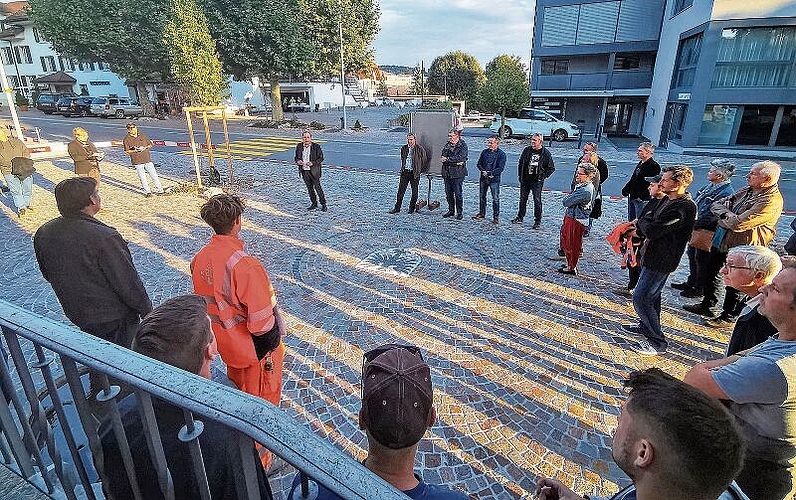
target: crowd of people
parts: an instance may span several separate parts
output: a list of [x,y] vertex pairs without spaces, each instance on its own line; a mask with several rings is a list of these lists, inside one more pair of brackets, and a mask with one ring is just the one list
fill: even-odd
[[[796,490],[793,478],[796,455],[796,393],[788,384],[796,375],[796,261],[769,250],[783,205],[778,183],[781,167],[770,160],[755,164],[747,176],[747,185],[734,192],[730,181],[736,166],[727,160],[713,161],[706,184],[692,199],[688,191],[695,177],[691,168],[682,165],[659,167],[651,143],[642,143],[638,150],[639,162],[623,191],[628,200],[628,221],[617,227],[614,237],[630,272],[630,284],[620,293],[632,297],[639,324],[622,327],[642,339],[632,347],[643,355],[663,355],[669,347],[660,318],[663,287],[688,248],[690,278],[672,286],[704,301],[685,310],[700,315],[710,312],[708,327],[734,326],[723,358],[694,365],[682,382],[654,368],[631,373],[625,384],[629,390],[613,441],[613,459],[634,483],[610,498],[618,500],[665,498],[700,499],[732,498],[758,500],[786,499]],[[102,207],[98,170],[87,135],[76,129],[75,136],[89,163],[75,176],[55,186],[55,200],[61,216],[41,226],[33,238],[36,260],[69,319],[87,333],[208,378],[210,361],[219,353],[227,366],[226,383],[276,406],[280,404],[286,329],[273,285],[262,263],[245,252],[241,232],[245,202],[231,193],[212,196],[199,213],[215,233],[190,262],[194,294],[172,298],[154,309],[122,235],[95,217]],[[414,468],[418,444],[436,419],[429,364],[416,346],[392,344],[364,353],[359,424],[368,439],[365,467],[414,499],[465,499],[464,494],[442,485],[426,484]],[[560,272],[576,276],[584,236],[599,213],[600,185],[608,175],[607,164],[597,154],[597,145],[588,143],[575,167],[571,193],[563,198],[564,214],[559,241],[565,262]],[[266,472],[272,463],[272,453],[253,442],[249,448],[224,445],[231,431],[220,428],[200,440],[218,456],[206,463],[210,489],[221,498],[234,497],[234,468],[248,452],[259,458],[257,475],[262,498],[272,498]],[[513,222],[522,223],[529,194],[534,193],[534,229],[542,222],[541,188],[556,166],[537,133],[519,158],[520,206]],[[180,410],[159,402],[157,408],[168,466],[173,470],[175,498],[195,498],[198,487],[186,461],[186,446],[167,431],[180,424]],[[462,181],[466,175],[467,146],[454,129],[440,155],[448,209],[444,216],[462,219]],[[493,221],[498,224],[500,181],[507,160],[495,136],[479,156],[479,211],[473,219],[486,218],[486,194],[491,192]],[[138,482],[148,488],[145,498],[160,498],[133,394],[123,401],[121,413],[137,463]],[[328,208],[320,183],[323,151],[305,131],[294,156],[311,201],[308,210]],[[417,181],[432,160],[410,133],[400,153],[402,163],[397,201],[391,213],[399,213],[407,186],[411,186],[410,213],[417,210]],[[102,431],[105,454],[105,487],[119,499],[130,492],[115,435],[106,424]],[[147,168],[149,139],[128,127],[125,149],[138,169],[146,193],[145,173],[149,173],[158,191],[157,175]],[[582,499],[555,478],[540,478],[536,494],[543,499]],[[91,373],[88,398],[96,398],[102,387]],[[725,284],[724,308],[714,317],[721,281]],[[318,484],[319,499],[340,498]],[[0,166],[5,161],[0,132]]]

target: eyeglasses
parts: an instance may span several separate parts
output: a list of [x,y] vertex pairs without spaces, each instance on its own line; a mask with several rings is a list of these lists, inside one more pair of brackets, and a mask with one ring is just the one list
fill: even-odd
[[[422,352],[419,347],[412,345],[403,345],[390,343],[366,352],[363,355],[361,372],[364,377],[366,367],[380,355],[395,349],[404,349],[423,360]],[[364,387],[364,380],[360,387],[360,395],[361,399],[364,399],[363,395]]]
[[745,269],[750,270],[753,268],[746,266],[737,266],[732,264],[726,263],[723,266],[731,270],[734,269]]

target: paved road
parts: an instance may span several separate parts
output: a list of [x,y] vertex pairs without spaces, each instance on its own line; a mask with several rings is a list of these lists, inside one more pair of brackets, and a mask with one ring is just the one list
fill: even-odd
[[[356,422],[362,352],[389,341],[420,345],[431,366],[439,418],[419,448],[418,468],[429,483],[447,483],[480,499],[528,499],[539,475],[553,475],[587,494],[608,494],[629,480],[611,460],[610,441],[624,394],[620,382],[630,370],[657,366],[679,377],[698,360],[721,356],[728,333],[710,329],[681,309],[682,297],[667,286],[663,299],[663,320],[671,349],[665,357],[641,358],[630,349],[636,339],[619,328],[635,320],[631,303],[610,293],[611,288],[625,284],[627,275],[600,235],[623,217],[624,204],[608,202],[586,243],[580,278],[560,274],[546,256],[554,252],[562,213],[560,193],[544,193],[546,213],[541,231],[506,223],[512,215],[507,209],[499,226],[483,221],[441,219],[441,211],[391,215],[382,210],[384,200],[393,198],[397,175],[329,167],[323,180],[330,211],[306,213],[306,193],[294,169],[263,159],[238,163],[238,178],[248,206],[242,236],[249,252],[262,260],[269,271],[288,323],[283,410],[359,460],[365,456],[363,435]],[[116,227],[129,243],[133,259],[155,304],[191,289],[187,263],[212,232],[197,216],[202,199],[182,193],[167,197],[143,198],[136,176],[120,150],[112,150],[103,164],[103,209],[98,218]],[[20,220],[13,213],[7,199],[0,202],[0,229],[4,259],[0,260],[0,292],[3,298],[44,316],[66,322],[60,306],[38,270],[32,252],[31,234],[42,224],[58,214],[51,194],[53,185],[72,174],[70,161],[58,159],[37,164],[33,214]],[[169,183],[190,178],[190,159],[161,150],[153,153]],[[122,122],[87,122],[98,139],[106,128],[117,137]],[[473,213],[476,186],[468,181],[464,188],[465,211]],[[518,189],[508,188],[500,192],[505,207],[516,206]],[[283,495],[288,477],[271,483]],[[685,266],[672,279],[682,281]]]
[[[403,132],[380,133],[342,138],[332,133],[317,133],[318,137],[326,140],[323,146],[326,162],[332,165],[344,165],[352,168],[391,172],[397,171],[400,165],[397,152],[404,139]],[[30,111],[22,116],[23,122],[41,128],[42,137],[54,140],[71,140],[71,128],[81,125],[88,130],[93,141],[119,139],[124,136],[126,120],[91,118],[66,118],[59,116],[47,116],[37,111]],[[618,151],[609,144],[603,144],[607,152],[603,156],[608,160],[610,175],[602,189],[606,196],[621,196],[621,190],[637,162],[634,151]],[[552,153],[558,170],[546,183],[545,187],[555,191],[569,190],[575,163],[578,157],[577,142],[568,141],[564,143],[553,143]],[[188,141],[188,135],[183,122],[175,118],[165,121],[138,121],[139,128],[152,138],[170,141]],[[295,137],[298,142],[298,131],[247,128],[242,122],[231,121],[229,129],[231,142],[248,141],[268,136]],[[487,128],[467,127],[463,135],[470,149],[469,179],[477,180],[477,170],[474,164],[490,133]],[[663,164],[684,163],[694,168],[697,188],[705,183],[709,158],[699,157],[684,157],[662,154],[659,159]],[[517,186],[516,167],[525,141],[509,140],[503,147],[507,154],[507,168],[502,180],[503,185]],[[796,212],[796,162],[783,162],[786,171],[780,184],[785,200],[785,210]],[[293,151],[283,146],[280,151],[267,151],[269,159],[292,161]],[[740,159],[738,173],[733,183],[739,187],[745,183],[743,177],[753,161]],[[214,142],[221,142],[222,135],[214,133]],[[264,156],[245,154],[250,159]]]

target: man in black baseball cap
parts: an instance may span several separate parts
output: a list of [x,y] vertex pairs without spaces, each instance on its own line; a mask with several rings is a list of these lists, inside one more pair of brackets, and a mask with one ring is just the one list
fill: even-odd
[[[470,498],[463,493],[443,486],[426,484],[414,470],[414,466],[418,443],[436,419],[436,411],[433,405],[433,392],[429,365],[424,360],[419,347],[408,345],[389,344],[365,353],[363,357],[362,382],[362,407],[359,413],[359,426],[366,434],[368,442],[368,456],[363,463],[367,468],[413,499],[436,500],[465,500]],[[316,500],[334,500],[342,498],[319,485]],[[300,478],[297,474],[294,483],[294,489],[298,486]],[[293,498],[293,492],[287,498]]]

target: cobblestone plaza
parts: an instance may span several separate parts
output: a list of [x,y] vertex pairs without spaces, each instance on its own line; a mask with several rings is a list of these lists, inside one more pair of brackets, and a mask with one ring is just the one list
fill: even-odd
[[[629,481],[611,460],[611,437],[623,396],[621,381],[629,371],[656,366],[680,378],[696,362],[722,354],[728,333],[704,327],[697,317],[681,311],[679,295],[669,288],[664,291],[662,321],[670,344],[666,356],[642,358],[629,349],[635,339],[619,327],[636,319],[630,302],[609,292],[628,279],[602,235],[625,216],[625,203],[606,201],[605,213],[585,240],[580,278],[559,274],[549,256],[555,254],[562,211],[560,193],[544,193],[546,211],[540,231],[508,223],[517,209],[518,189],[503,188],[501,223],[468,219],[477,211],[477,184],[465,183],[465,221],[441,218],[444,206],[432,213],[389,215],[398,181],[397,175],[326,168],[322,180],[329,202],[329,213],[306,212],[307,194],[295,167],[276,162],[254,161],[235,163],[240,194],[247,199],[242,236],[247,251],[261,260],[270,274],[289,327],[282,409],[361,461],[366,453],[366,440],[357,423],[362,352],[388,342],[420,345],[432,369],[438,421],[421,444],[416,467],[428,483],[446,483],[477,498],[530,498],[538,475],[555,475],[581,493],[609,493]],[[97,218],[117,228],[128,242],[137,268],[155,306],[171,296],[192,291],[188,265],[195,252],[208,241],[211,231],[197,215],[203,200],[190,194],[143,198],[134,169],[127,167],[121,151],[113,151],[102,165],[103,181],[100,189],[104,207]],[[1,200],[2,259],[0,281],[3,298],[45,316],[66,322],[59,303],[36,267],[31,236],[40,225],[58,215],[52,193],[54,185],[73,174],[70,160],[37,161],[32,214],[19,221],[6,200]],[[191,180],[190,158],[155,152],[167,184]],[[443,198],[441,182],[435,181],[431,198]],[[287,474],[273,480],[275,488],[284,490]]]

